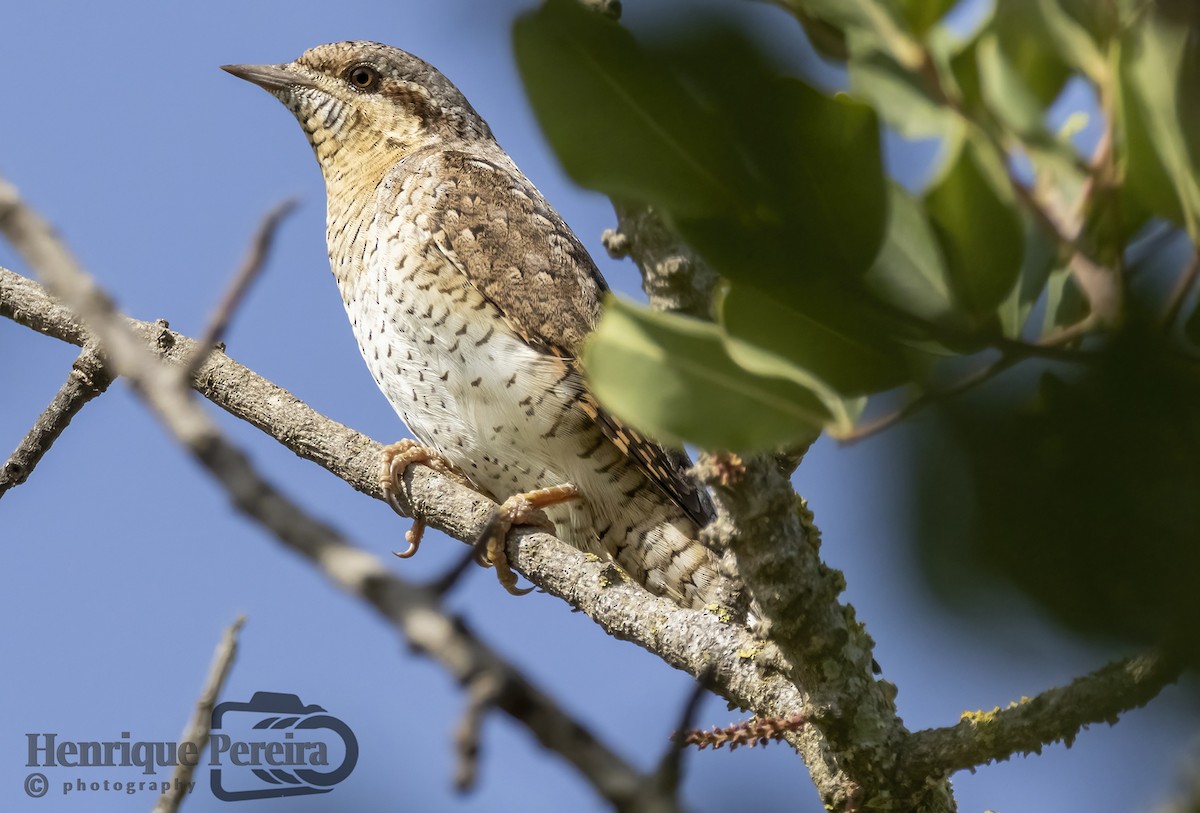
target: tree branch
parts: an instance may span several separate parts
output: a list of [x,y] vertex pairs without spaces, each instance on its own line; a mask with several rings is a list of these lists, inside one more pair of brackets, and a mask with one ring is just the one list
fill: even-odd
[[681,313],[712,321],[713,294],[720,280],[717,274],[687,246],[683,245],[652,208],[616,201],[613,204],[619,226],[602,234],[602,241],[608,253],[615,259],[631,257],[641,271],[643,288],[653,309]]
[[997,708],[987,712],[967,712],[955,726],[919,731],[910,736],[901,757],[903,768],[915,779],[946,776],[955,771],[972,768],[1019,753],[1040,752],[1043,746],[1061,740],[1070,745],[1080,730],[1090,724],[1102,722],[1115,723],[1120,714],[1146,704],[1166,686],[1177,679],[1182,669],[1179,661],[1161,652],[1152,652],[1112,663],[1091,674],[1078,678],[1067,686],[1048,690],[1031,699],[1026,697],[1004,709]]
[[[815,707],[810,697],[783,677],[767,648],[742,627],[727,624],[711,614],[682,609],[636,586],[613,579],[610,565],[595,561],[550,535],[521,527],[508,536],[509,560],[536,585],[576,606],[614,636],[646,648],[676,668],[698,675],[713,667],[711,687],[736,705],[769,716],[826,717],[831,709]],[[286,534],[285,541],[316,561],[328,575],[351,592],[365,594],[374,607],[408,633],[415,646],[426,649],[463,681],[479,668],[511,668],[454,622],[435,611],[436,593],[398,579],[374,558],[342,542],[332,531],[318,524],[292,527],[290,518],[298,510],[256,479],[238,486],[235,499],[240,510],[247,510],[246,501],[263,501],[271,530]],[[210,401],[263,430],[302,457],[317,463],[361,492],[382,500],[376,473],[380,444],[316,412],[293,395],[216,351],[201,366],[192,385]],[[497,706],[528,725],[545,745],[563,754],[597,783],[606,798],[615,799],[645,780],[583,731],[514,671],[517,690],[501,693],[509,702]],[[437,473],[419,465],[406,472],[401,507],[458,540],[474,542],[494,509],[493,502]],[[42,333],[67,341],[82,342],[89,336],[65,308],[36,283],[0,267],[0,314]],[[181,365],[196,352],[197,343],[168,329],[165,323],[123,320],[143,345],[171,364]],[[791,741],[810,754],[816,779],[828,786],[833,772],[823,766],[820,732],[811,727]],[[209,467],[236,452],[197,437]],[[437,645],[441,635],[452,635],[449,644]],[[233,469],[243,476],[244,460]]]
[[[713,489],[719,519],[702,534],[715,551],[732,551],[736,567],[765,619],[755,633],[773,643],[765,650],[771,662],[783,669],[792,684],[804,688],[814,705],[811,711],[776,715],[751,705],[760,716],[810,720],[814,724],[786,733],[786,739],[800,752],[828,809],[854,808],[862,800],[885,796],[893,786],[896,744],[908,735],[893,706],[894,686],[872,678],[873,644],[850,607],[837,600],[845,585],[841,573],[827,567],[819,557],[819,534],[802,499],[791,488],[788,472],[770,455],[751,459],[731,479],[719,456],[703,455],[696,471]],[[711,302],[720,278],[672,233],[652,209],[614,202],[620,227],[603,235],[605,246],[614,257],[631,256],[642,271],[643,285],[652,307],[712,319]],[[913,809],[948,810],[954,804],[947,784],[920,788],[921,799],[911,799]]]
[[[240,615],[226,630],[214,654],[213,662],[190,721],[185,729],[181,743],[194,743],[197,755],[203,753],[211,734],[212,713],[237,655],[239,634],[247,619]],[[170,783],[170,789],[160,796],[153,809],[153,813],[176,813],[188,791],[197,762],[180,759],[175,766]]]
[[[845,583],[841,573],[826,566],[819,557],[820,536],[802,499],[794,492],[788,475],[804,450],[792,450],[783,468],[773,455],[750,459],[732,479],[720,456],[703,455],[695,471],[713,488],[718,520],[701,534],[715,551],[732,553],[736,571],[748,587],[764,619],[756,633],[771,642],[766,649],[770,662],[783,669],[792,685],[804,688],[813,709],[776,715],[751,704],[759,716],[812,721],[785,737],[801,754],[828,809],[852,809],[865,800],[884,798],[894,790],[895,746],[908,735],[893,706],[895,687],[872,677],[873,643],[849,606],[838,602]],[[615,257],[631,256],[639,267],[651,307],[711,319],[713,295],[721,278],[667,227],[653,209],[614,201],[619,226],[602,237],[608,252]],[[911,808],[938,812],[954,807],[949,785],[914,788]]]
[[721,480],[719,460],[705,453],[696,470],[713,488],[718,518],[706,531],[719,547],[732,551],[739,571],[764,616],[763,635],[779,647],[790,679],[811,693],[818,714],[804,717],[810,724],[784,736],[793,745],[810,737],[814,728],[822,733],[820,751],[800,750],[814,776],[829,771],[827,784],[817,783],[827,809],[858,809],[891,799],[901,810],[952,811],[954,802],[948,783],[908,783],[898,770],[897,751],[909,735],[895,711],[893,684],[873,678],[873,642],[851,607],[838,601],[846,583],[841,573],[827,566],[819,557],[820,534],[804,501],[793,491],[787,474],[769,454],[748,459],[739,477]]
[[[497,680],[496,706],[523,724],[548,748],[570,761],[595,789],[618,809],[634,811],[669,811],[678,809],[674,798],[653,792],[654,786],[556,705],[519,672],[469,632],[462,621],[443,612],[438,594],[395,577],[378,559],[350,545],[336,531],[309,516],[259,475],[243,453],[229,442],[186,389],[177,368],[194,358],[198,345],[169,332],[165,327],[123,318],[42,220],[17,202],[9,201],[9,211],[0,213],[11,240],[89,327],[116,372],[126,376],[179,442],[225,487],[235,507],[267,528],[283,543],[312,561],[332,582],[367,601],[410,641],[414,649],[428,654],[465,685],[487,672]],[[49,315],[68,316],[38,285],[0,268],[0,315],[21,314],[22,323],[54,329]],[[215,357],[201,364],[201,378],[206,370],[229,360]],[[78,326],[59,325],[63,335],[86,335]],[[246,378],[258,378],[260,386],[288,394],[242,368]],[[292,403],[322,422],[338,427],[291,398]],[[538,547],[565,546],[550,536]],[[361,467],[373,471],[376,463],[359,460]],[[376,479],[363,471],[360,480]],[[510,549],[520,544],[510,536]]]
[[10,457],[0,470],[0,499],[10,489],[25,482],[43,457],[84,405],[105,391],[112,379],[95,347],[85,346],[73,364],[66,381]]
[[213,347],[223,338],[234,313],[248,292],[250,286],[263,269],[277,230],[281,223],[297,206],[296,199],[287,199],[276,206],[265,216],[254,236],[249,253],[211,316],[205,329],[198,341],[201,349],[195,357],[186,364],[182,371],[183,377],[190,380]]
[[[752,459],[731,479],[718,456],[704,455],[696,472],[714,488],[719,519],[703,533],[706,541],[716,551],[733,551],[737,572],[749,588],[766,622],[755,632],[772,642],[763,653],[809,695],[812,709],[776,715],[750,704],[760,716],[807,720],[814,723],[786,733],[786,740],[800,752],[828,809],[850,809],[873,797],[882,798],[893,790],[896,744],[908,735],[893,706],[894,686],[872,678],[873,644],[850,607],[837,600],[845,585],[841,573],[827,567],[819,557],[819,534],[802,499],[792,489],[787,471],[770,455]],[[643,285],[652,307],[712,319],[712,297],[720,278],[672,233],[652,209],[614,201],[619,227],[604,234],[604,244],[613,257],[631,256],[642,271]],[[953,801],[947,783],[913,789],[912,808],[933,811],[952,809]]]

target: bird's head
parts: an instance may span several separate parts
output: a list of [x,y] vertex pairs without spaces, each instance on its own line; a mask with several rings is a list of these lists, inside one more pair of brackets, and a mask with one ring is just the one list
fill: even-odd
[[354,162],[389,167],[402,157],[426,146],[491,137],[489,128],[458,89],[433,66],[404,51],[374,42],[349,41],[316,46],[291,63],[275,65],[225,65],[223,70],[266,89],[292,111],[304,129],[328,180],[350,155]]

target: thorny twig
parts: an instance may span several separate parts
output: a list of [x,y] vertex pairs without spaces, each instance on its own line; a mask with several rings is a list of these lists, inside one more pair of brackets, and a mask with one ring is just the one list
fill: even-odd
[[802,714],[786,718],[754,718],[722,728],[714,727],[709,730],[694,729],[686,732],[682,737],[683,744],[694,746],[702,750],[708,747],[719,748],[726,746],[733,750],[743,745],[754,747],[758,745],[765,745],[772,741],[782,740],[787,733],[796,731],[809,723],[808,718]]

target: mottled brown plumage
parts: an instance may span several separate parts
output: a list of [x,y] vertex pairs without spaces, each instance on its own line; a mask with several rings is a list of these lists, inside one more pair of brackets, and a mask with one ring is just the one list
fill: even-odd
[[[227,71],[265,87],[293,112],[308,135],[324,174],[328,193],[328,240],[331,265],[361,350],[376,382],[426,451],[409,444],[393,448],[384,470],[387,489],[404,464],[443,460],[503,505],[496,533],[543,507],[562,539],[584,550],[615,559],[636,581],[689,607],[731,599],[712,554],[695,540],[713,511],[705,493],[685,472],[687,456],[651,442],[602,409],[588,390],[577,361],[581,344],[596,325],[606,284],[580,241],[495,141],[487,125],[446,77],[415,56],[377,43],[347,42],[314,47],[293,63],[275,66],[228,66]],[[499,545],[487,548],[507,587],[514,588]]]

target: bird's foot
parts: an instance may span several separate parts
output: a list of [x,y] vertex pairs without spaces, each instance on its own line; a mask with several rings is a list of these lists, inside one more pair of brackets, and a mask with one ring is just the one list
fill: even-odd
[[505,549],[505,539],[509,531],[514,525],[527,524],[542,524],[546,519],[538,514],[542,509],[581,497],[578,488],[570,483],[511,496],[502,503],[493,514],[476,545],[476,553],[479,563],[484,566],[495,566],[500,584],[512,595],[526,595],[534,588],[517,588],[517,575],[510,567]]
[[[405,439],[384,447],[380,459],[379,481],[385,500],[399,514],[404,515],[397,497],[404,472],[411,465],[420,464],[451,478],[468,487],[472,487],[470,482],[460,470],[434,450],[424,446],[411,439]],[[406,550],[393,552],[398,558],[409,558],[417,553],[426,526],[423,520],[414,518],[412,526],[404,535],[409,546]]]

